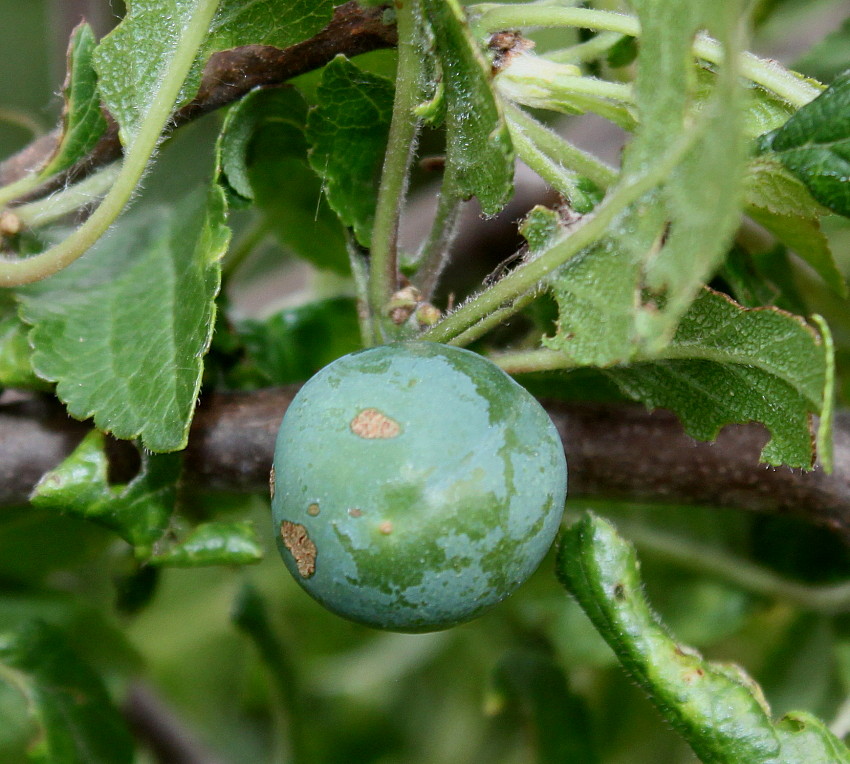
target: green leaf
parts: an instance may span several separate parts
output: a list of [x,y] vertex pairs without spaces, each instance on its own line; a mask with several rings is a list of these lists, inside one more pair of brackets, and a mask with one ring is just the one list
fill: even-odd
[[111,701],[101,678],[71,650],[60,631],[36,620],[0,637],[0,680],[16,688],[25,695],[39,727],[39,736],[29,750],[30,761],[45,764],[129,764],[134,760],[133,741],[120,714]]
[[244,565],[260,562],[263,558],[263,549],[252,524],[248,522],[212,522],[199,525],[193,529],[183,541],[163,551],[159,551],[148,561],[150,565],[176,567],[194,567],[216,565]]
[[64,98],[63,127],[62,137],[56,151],[38,175],[45,178],[67,169],[89,153],[106,129],[107,123],[101,111],[100,100],[97,89],[97,79],[93,64],[93,55],[96,45],[94,33],[88,24],[82,23],[73,32],[68,49],[68,72],[63,91]]
[[[655,360],[606,371],[626,394],[652,408],[667,408],[676,412],[690,436],[711,441],[726,423],[762,422],[773,436],[762,451],[761,459],[769,464],[811,468],[814,460],[810,415],[823,414],[821,426],[829,432],[831,396],[827,394],[830,377],[831,357],[821,336],[800,318],[775,308],[746,309],[721,294],[706,289],[682,320],[670,345]],[[828,462],[829,452],[818,455]]]
[[[735,32],[743,9],[740,2],[727,2],[719,9],[694,0],[677,0],[672,4],[655,0],[641,0],[635,3],[642,30],[636,93],[641,115],[641,129],[624,157],[624,170],[630,174],[656,159],[664,146],[690,135],[695,142],[663,188],[634,207],[638,219],[650,212],[655,226],[642,219],[625,223],[619,243],[641,262],[642,276],[638,282],[650,292],[642,295],[635,322],[636,335],[650,351],[662,347],[669,340],[677,324],[701,288],[722,261],[731,238],[739,224],[740,208],[738,185],[744,168],[745,150],[742,128],[743,93],[734,70],[725,65],[718,76],[712,97],[699,114],[700,123],[688,124],[696,117],[689,104],[695,86],[690,51],[694,29],[703,24],[713,28],[731,55],[735,55]],[[638,235],[633,238],[629,229],[636,229]]]
[[832,31],[793,64],[793,69],[822,82],[829,83],[842,73],[850,69],[850,17],[847,17],[840,26]]
[[673,4],[642,0],[635,4],[643,28],[635,89],[641,123],[624,156],[622,185],[641,175],[674,147],[682,147],[683,157],[662,184],[623,212],[610,226],[606,237],[575,257],[550,278],[548,285],[559,306],[558,332],[543,344],[568,356],[577,365],[607,366],[630,362],[635,355],[659,353],[671,339],[677,325],[705,283],[722,263],[732,236],[740,221],[738,182],[744,167],[744,144],[741,131],[742,94],[735,73],[725,68],[714,79],[712,95],[694,103],[698,83],[694,73],[691,51],[693,35],[701,25],[717,22],[726,45],[732,45],[740,4],[728,3],[719,15],[694,0],[676,0]]
[[0,321],[0,386],[6,387],[41,390],[50,390],[51,386],[35,374],[32,367],[32,351],[27,338],[28,327],[16,316],[10,316]]
[[510,705],[516,705],[527,723],[536,749],[536,762],[579,762],[591,764],[599,760],[591,745],[591,737],[588,733],[592,722],[583,701],[571,692],[564,671],[542,650],[518,649],[508,654],[497,666],[495,677],[496,692]]
[[463,9],[457,0],[421,0],[424,16],[433,34],[435,51],[442,74],[446,109],[446,172],[452,173],[457,194],[463,197],[477,196],[485,215],[494,215],[504,207],[512,193],[513,165],[513,150],[501,105],[494,96],[490,83],[490,67],[469,28]]
[[776,725],[782,747],[782,764],[850,764],[850,750],[826,726],[821,720],[806,712],[797,711],[786,714]]
[[309,165],[306,134],[307,104],[298,92],[291,88],[273,88],[253,91],[230,110],[217,146],[219,167],[230,188],[243,199],[253,200],[265,218],[264,222],[284,248],[320,267],[347,274],[349,267],[344,231],[337,217],[329,207],[320,179]]
[[201,378],[203,358],[210,341],[220,277],[219,260],[227,246],[229,231],[224,223],[225,207],[222,191],[215,186],[206,194],[196,194],[168,209],[152,209],[124,218],[109,237],[99,242],[86,256],[56,276],[21,290],[22,318],[33,327],[29,337],[34,349],[33,366],[38,376],[57,383],[57,395],[67,404],[69,413],[79,419],[93,418],[98,428],[125,440],[140,437],[144,446],[153,451],[173,451],[185,447]]
[[777,764],[781,761],[779,737],[771,722],[766,704],[757,686],[738,667],[706,661],[693,649],[677,644],[653,614],[642,591],[637,560],[632,546],[619,537],[609,522],[589,513],[563,534],[557,564],[558,577],[574,596],[617,655],[624,669],[645,691],[669,724],[687,740],[700,760],[709,764]]
[[168,526],[175,505],[181,461],[177,455],[158,455],[143,453],[141,472],[127,485],[110,485],[108,479],[108,459],[104,449],[105,443],[103,434],[93,430],[58,467],[44,475],[35,488],[31,501],[36,508],[52,510],[86,518],[116,532],[136,549],[137,557],[144,558],[149,554],[154,543],[160,539]]
[[[122,142],[125,146],[132,142],[145,115],[151,106],[160,82],[166,77],[180,35],[198,0],[128,0],[126,14],[122,22],[102,40],[95,53],[95,66],[98,73],[100,91],[108,109],[119,123]],[[330,0],[257,0],[247,3],[242,0],[221,0],[206,40],[184,85],[176,107],[188,102],[196,93],[204,64],[213,52],[254,44],[286,48],[317,33],[331,21],[333,4]]]
[[305,305],[280,311],[264,321],[246,320],[237,324],[237,332],[244,345],[250,360],[261,374],[266,384],[279,385],[305,381],[322,368],[337,358],[360,349],[361,345],[355,299],[342,297],[312,302]]
[[812,198],[805,186],[781,164],[768,156],[762,156],[750,162],[744,181],[744,188],[746,209],[751,218],[766,228],[810,265],[832,289],[842,296],[847,296],[847,284],[836,264],[826,236],[821,230],[819,218],[829,211]]
[[328,201],[345,226],[353,228],[358,241],[366,248],[370,246],[377,194],[392,113],[394,88],[392,80],[364,71],[340,54],[325,67],[317,93],[318,105],[310,114],[307,126],[307,137],[311,145],[310,164],[324,180]]
[[781,127],[762,136],[759,141],[759,149],[763,152],[773,152],[782,164],[803,182],[817,201],[838,214],[850,217],[850,157],[850,71],[836,78],[832,85],[807,105],[803,106]]

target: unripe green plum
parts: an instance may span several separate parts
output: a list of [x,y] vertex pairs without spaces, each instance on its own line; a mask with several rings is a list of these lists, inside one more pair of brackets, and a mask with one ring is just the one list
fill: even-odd
[[537,567],[557,534],[566,495],[566,463],[561,439],[545,411],[527,391],[489,361],[470,351],[433,343],[411,342],[375,347],[342,357],[319,372],[302,387],[285,414],[276,442],[272,490],[272,507],[279,549],[290,572],[308,593],[334,613],[374,627],[413,632],[440,630],[473,618],[511,594]]

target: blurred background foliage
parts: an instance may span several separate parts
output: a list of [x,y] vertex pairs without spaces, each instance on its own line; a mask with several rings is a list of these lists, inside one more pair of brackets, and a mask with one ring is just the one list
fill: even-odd
[[[131,700],[134,693],[152,693],[161,717],[178,726],[184,743],[207,761],[228,764],[295,761],[454,764],[577,761],[635,764],[680,763],[696,760],[617,665],[612,653],[555,579],[550,558],[516,596],[479,620],[443,633],[414,636],[378,633],[341,620],[320,608],[288,577],[274,550],[266,496],[193,495],[188,506],[199,518],[250,519],[263,533],[268,558],[253,568],[140,571],[115,536],[84,522],[26,508],[0,509],[0,633],[35,617],[62,628],[74,649],[104,677],[114,698]],[[591,508],[613,519],[637,545],[649,599],[675,635],[713,659],[738,661],[760,682],[777,715],[792,707],[821,715],[842,736],[850,730],[850,591],[828,588],[850,577],[850,553],[826,532],[789,520],[692,507],[655,507],[596,503]],[[231,308],[217,333],[209,373],[235,388],[301,381],[332,358],[352,350],[358,338],[345,282],[332,273],[314,273],[262,231],[259,239],[249,210],[234,212],[235,247],[251,252],[233,276],[225,298]],[[82,13],[104,34],[123,11],[118,0],[0,0],[0,49],[5,52],[0,79],[0,155],[8,155],[57,122],[67,35]],[[756,4],[753,48],[826,81],[850,66],[850,24],[846,2],[763,0]],[[137,205],[166,201],[209,176],[215,139],[224,115],[216,113],[182,129],[163,148]],[[25,700],[12,684],[0,681],[0,762],[23,763],[33,731]],[[850,358],[850,323],[845,306],[796,263],[795,277],[808,306],[827,315],[845,364]],[[828,227],[844,275],[850,276],[850,227],[836,218]],[[365,56],[361,64],[384,75],[393,73],[393,52]],[[309,102],[319,75],[311,73],[298,83]],[[417,174],[414,195],[428,186],[427,172]],[[424,148],[439,151],[439,138],[426,134]],[[571,516],[590,506],[587,502],[568,502]],[[156,762],[153,752],[142,750],[138,762]],[[250,350],[234,354],[234,335]]]

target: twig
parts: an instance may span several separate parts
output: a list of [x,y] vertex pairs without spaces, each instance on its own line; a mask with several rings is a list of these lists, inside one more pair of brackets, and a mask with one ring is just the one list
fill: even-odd
[[[675,416],[662,410],[650,414],[640,406],[549,403],[545,404],[564,442],[569,466],[569,496],[737,508],[761,513],[795,516],[831,529],[850,542],[850,413],[840,414],[836,420],[834,473],[828,475],[819,468],[811,472],[759,465],[758,456],[769,435],[761,425],[726,426],[715,443],[696,442],[685,434]],[[186,454],[185,478],[187,483],[228,491],[266,492],[277,428],[297,387],[258,390],[251,393],[215,393],[204,397],[195,417]],[[23,504],[41,474],[57,465],[87,431],[86,425],[68,419],[57,402],[47,399],[0,405],[0,507]],[[115,457],[126,465],[132,464],[134,449],[128,444],[115,443]]]
[[[256,87],[280,84],[301,74],[320,68],[338,54],[353,56],[373,50],[395,46],[397,42],[395,26],[383,24],[384,7],[362,8],[353,0],[335,8],[332,22],[314,37],[284,50],[263,45],[249,45],[215,53],[207,63],[199,90],[195,99],[174,114],[171,125],[175,128],[239,99]],[[0,185],[5,185],[25,176],[29,170],[39,166],[54,152],[60,135],[55,131],[32,143],[0,166]],[[81,177],[119,158],[122,152],[115,123],[110,119],[110,127],[87,158],[66,175],[56,179],[51,188],[63,186],[68,180]]]
[[200,744],[189,731],[182,727],[174,714],[155,693],[152,689],[141,683],[134,683],[130,688],[122,708],[124,716],[137,738],[150,749],[161,764],[219,764],[220,760],[215,757]]

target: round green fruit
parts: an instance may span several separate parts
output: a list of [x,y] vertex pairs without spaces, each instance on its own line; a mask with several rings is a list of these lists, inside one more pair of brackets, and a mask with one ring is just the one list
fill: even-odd
[[378,346],[342,357],[322,370],[302,387],[287,411],[277,437],[272,485],[272,508],[280,552],[291,573],[308,593],[334,613],[376,628],[415,632],[443,629],[475,617],[509,595],[535,570],[556,536],[566,496],[566,464],[561,439],[545,411],[529,393],[489,361],[470,351],[424,341]]

